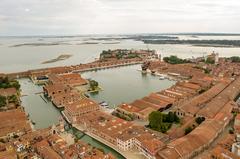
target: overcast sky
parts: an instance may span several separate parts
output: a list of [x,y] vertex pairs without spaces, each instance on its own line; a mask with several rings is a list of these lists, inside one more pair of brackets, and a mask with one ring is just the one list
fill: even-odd
[[0,35],[40,35],[73,34],[107,34],[130,33],[155,33],[178,32],[223,32],[240,33],[240,0],[0,0]]

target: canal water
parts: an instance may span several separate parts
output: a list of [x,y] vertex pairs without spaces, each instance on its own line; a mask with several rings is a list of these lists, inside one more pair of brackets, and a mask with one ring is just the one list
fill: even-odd
[[[171,86],[175,83],[174,81],[164,80],[159,80],[159,77],[148,74],[144,75],[136,69],[140,69],[140,65],[135,65],[133,66],[129,66],[110,69],[102,70],[95,72],[87,72],[81,75],[85,78],[90,78],[98,81],[103,90],[96,94],[90,94],[91,98],[97,101],[105,101],[109,103],[113,107],[123,102],[131,102],[135,100],[143,97],[149,94],[149,93],[159,91],[167,88]],[[24,107],[26,112],[30,115],[30,119],[37,124],[34,125],[35,129],[45,128],[57,123],[60,116],[60,111],[54,107],[52,103],[45,100],[41,97],[42,86],[34,85],[29,79],[25,78],[26,79],[19,79],[23,96],[21,98],[23,107]],[[83,141],[90,144],[95,147],[102,149],[106,152],[110,152],[119,159],[124,159],[121,155],[111,148],[86,135],[78,131],[77,136]]]
[[[61,114],[59,110],[50,102],[45,102],[41,97],[39,93],[40,92],[42,91],[42,86],[35,85],[29,80],[31,79],[23,78],[25,79],[20,79],[18,80],[21,85],[22,94],[23,96],[21,97],[22,105],[27,113],[28,113],[31,120],[35,122],[34,128],[37,129],[46,128],[54,124],[57,124],[59,118]],[[118,159],[125,159],[120,154],[111,148],[94,139],[87,135],[86,135],[79,131],[72,129],[70,131],[71,133],[75,133],[80,140],[90,144],[94,147],[104,150],[104,152],[111,153]]]
[[21,96],[22,105],[27,113],[30,115],[30,119],[34,122],[36,123],[34,127],[37,129],[41,128],[45,128],[57,123],[58,123],[58,120],[61,114],[60,113],[52,104],[52,103],[47,101],[47,102],[42,99],[40,95],[44,96],[43,95],[38,93],[43,91],[42,86],[34,85],[30,80],[30,79],[25,78],[23,79],[19,79],[19,82],[21,86],[21,90],[22,98]]

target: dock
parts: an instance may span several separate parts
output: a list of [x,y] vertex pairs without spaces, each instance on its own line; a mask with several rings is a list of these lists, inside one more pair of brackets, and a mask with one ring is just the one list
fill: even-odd
[[39,95],[43,100],[45,103],[48,103],[45,98],[41,95]]

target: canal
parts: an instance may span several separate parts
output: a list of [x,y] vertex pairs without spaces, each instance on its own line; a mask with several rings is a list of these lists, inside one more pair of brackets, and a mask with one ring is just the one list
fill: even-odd
[[[98,81],[103,90],[96,94],[90,94],[91,98],[97,101],[104,101],[108,102],[112,106],[116,106],[123,102],[130,102],[138,98],[144,97],[150,93],[162,90],[171,86],[176,82],[167,80],[159,80],[159,77],[148,74],[144,75],[139,71],[136,70],[140,68],[140,65],[136,65],[132,66],[122,67],[117,68],[102,70],[95,72],[85,72],[82,76],[86,78],[90,78]],[[34,85],[29,79],[25,78],[26,79],[18,79],[21,85],[22,95],[21,99],[22,101],[22,105],[27,113],[30,115],[30,119],[35,122],[35,129],[45,128],[58,123],[58,120],[61,114],[59,110],[54,107],[51,102],[46,101],[41,98],[42,86]],[[78,131],[77,136],[83,141],[90,144],[95,147],[102,149],[106,152],[110,152],[119,159],[124,159],[121,155],[111,148],[84,134]]]
[[[37,129],[46,128],[54,124],[57,124],[59,118],[61,114],[59,110],[50,102],[45,102],[41,97],[39,93],[40,92],[42,91],[42,86],[35,85],[29,80],[31,79],[23,78],[25,79],[20,79],[18,80],[21,85],[21,89],[22,97],[21,96],[22,105],[27,113],[29,114],[31,120],[35,122],[34,128]],[[104,152],[111,153],[119,159],[125,159],[120,154],[111,148],[107,146],[85,134],[75,129],[72,129],[68,132],[74,133],[80,140],[90,144],[94,147],[104,150]]]

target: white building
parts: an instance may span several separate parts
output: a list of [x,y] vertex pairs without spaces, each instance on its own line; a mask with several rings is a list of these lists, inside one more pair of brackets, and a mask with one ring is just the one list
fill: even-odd
[[240,142],[236,142],[238,143],[234,143],[232,146],[232,152],[236,155],[240,157]]
[[134,144],[134,141],[133,143],[134,139],[132,138],[125,139],[121,138],[122,139],[117,138],[117,144],[118,148],[124,151],[127,151],[133,148]]

